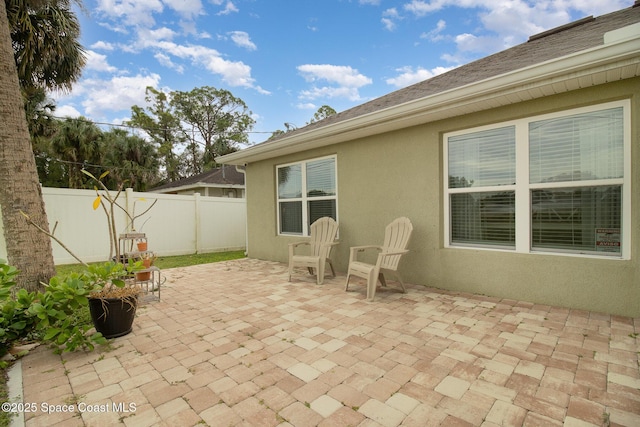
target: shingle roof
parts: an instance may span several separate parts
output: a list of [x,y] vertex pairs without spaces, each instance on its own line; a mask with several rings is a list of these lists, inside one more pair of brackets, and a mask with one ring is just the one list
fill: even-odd
[[640,22],[640,2],[637,1],[634,6],[595,18],[591,17],[585,18],[531,37],[529,41],[454,69],[450,71],[380,97],[299,129],[269,140],[271,142],[300,133],[334,124],[346,120],[422,98],[516,70],[598,46],[603,45],[604,33]]
[[234,166],[221,166],[223,167],[213,169],[209,171],[180,180],[168,183],[154,188],[150,190],[151,192],[176,188],[183,187],[210,186],[229,186],[244,186],[244,174],[237,171]]

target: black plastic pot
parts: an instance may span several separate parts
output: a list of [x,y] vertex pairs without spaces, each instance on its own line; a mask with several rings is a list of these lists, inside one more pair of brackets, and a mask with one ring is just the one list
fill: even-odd
[[123,298],[89,298],[89,307],[93,323],[97,331],[101,333],[106,338],[114,338],[126,335],[132,331],[132,326],[136,311],[138,299],[135,295]]

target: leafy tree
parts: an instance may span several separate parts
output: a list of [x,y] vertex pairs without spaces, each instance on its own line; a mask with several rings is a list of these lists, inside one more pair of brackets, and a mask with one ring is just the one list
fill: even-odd
[[96,172],[95,165],[101,164],[102,156],[102,151],[100,146],[100,142],[102,137],[102,131],[96,125],[81,116],[80,118],[68,118],[60,122],[59,129],[51,140],[51,147],[52,151],[59,159],[63,160],[66,164],[69,188],[84,188],[85,176],[82,172],[83,169]]
[[200,149],[198,144],[195,140],[191,140],[187,145],[180,157],[179,161],[180,165],[180,174],[186,177],[199,174],[203,172],[203,156],[204,152]]
[[56,121],[51,117],[56,105],[47,98],[45,88],[70,89],[72,84],[80,75],[86,60],[83,49],[79,42],[80,32],[79,22],[70,9],[70,1],[36,0],[38,1],[5,0],[14,52],[26,114],[39,176],[43,185],[56,187],[65,186],[68,179],[63,164],[52,159],[48,143],[56,128]]
[[307,124],[311,124],[322,120],[332,115],[336,114],[336,111],[331,107],[327,105],[322,105],[316,112],[313,117]]
[[113,129],[102,134],[104,158],[103,165],[112,172],[107,176],[110,182],[106,183],[107,187],[113,189],[117,188],[120,183],[126,182],[126,186],[130,187],[137,191],[146,191],[148,184],[157,182],[158,178],[159,164],[158,154],[153,144],[138,136],[131,135],[123,129]]
[[56,107],[52,100],[47,97],[44,89],[39,88],[27,94],[23,91],[27,121],[37,168],[39,179],[42,185],[46,187],[66,187],[68,184],[67,172],[63,163],[58,161],[50,146],[51,138],[57,131],[59,122],[53,115]]
[[145,99],[148,104],[146,109],[137,105],[132,107],[132,116],[129,124],[143,129],[149,136],[154,143],[158,144],[158,153],[165,169],[166,177],[169,181],[175,181],[180,179],[179,168],[180,170],[179,159],[174,152],[174,147],[184,142],[184,133],[180,125],[180,121],[169,102],[168,94],[147,86]]
[[[316,112],[310,121],[305,124],[309,125],[322,120],[332,115],[336,114],[336,111],[331,107],[327,105],[322,105]],[[286,129],[285,131],[279,129],[273,132],[269,139],[270,140],[281,136],[285,134],[293,131],[299,129],[294,125],[285,121],[284,125]]]
[[73,84],[80,76],[86,61],[83,49],[79,42],[80,26],[68,0],[5,0],[7,15],[10,27],[15,60],[18,68],[18,74],[21,86],[30,96],[30,92],[39,88],[70,90]]
[[[175,109],[178,118],[196,130],[204,146],[203,161],[205,170],[216,166],[215,157],[236,151],[238,144],[248,142],[247,131],[251,129],[255,123],[246,104],[227,90],[207,86],[196,88],[189,92],[176,91],[171,93],[171,104]],[[192,138],[192,144],[196,139]],[[191,147],[192,152],[195,147]]]

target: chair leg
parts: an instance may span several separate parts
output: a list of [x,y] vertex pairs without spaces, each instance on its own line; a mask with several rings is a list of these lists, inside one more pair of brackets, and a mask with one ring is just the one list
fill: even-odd
[[401,285],[403,294],[404,293],[406,293],[406,290],[405,285],[399,273],[396,273],[397,277],[398,280]]
[[377,285],[377,281],[375,277],[375,272],[373,269],[369,274],[367,282],[367,300],[372,301],[374,301],[376,290]]
[[348,291],[349,281],[350,277],[350,273],[348,273],[346,278],[345,287],[345,291]]
[[317,272],[317,284],[320,285],[323,283],[324,277],[325,264],[324,260],[320,260],[318,265]]
[[379,273],[378,278],[378,279],[381,283],[383,287],[386,287],[387,285],[385,278],[383,274],[384,273]]
[[335,271],[333,266],[331,260],[327,259],[327,261],[331,269],[332,275],[332,277],[336,277]]

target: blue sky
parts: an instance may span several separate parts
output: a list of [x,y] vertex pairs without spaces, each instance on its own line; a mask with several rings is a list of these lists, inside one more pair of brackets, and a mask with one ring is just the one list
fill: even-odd
[[145,106],[145,87],[151,86],[164,91],[189,91],[197,87],[210,86],[228,90],[247,104],[257,122],[249,139],[254,143],[265,141],[274,130],[285,130],[285,122],[301,127],[309,121],[320,106],[327,105],[341,111],[527,40],[529,36],[589,15],[596,16],[631,6],[634,0],[405,0],[114,0],[84,0],[85,11],[77,11],[81,24],[81,43],[86,49],[88,60],[81,79],[69,94],[54,94],[57,105],[56,116],[83,116],[97,122],[120,124],[128,119],[133,105]]

